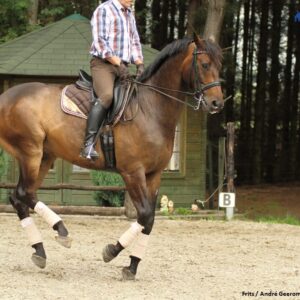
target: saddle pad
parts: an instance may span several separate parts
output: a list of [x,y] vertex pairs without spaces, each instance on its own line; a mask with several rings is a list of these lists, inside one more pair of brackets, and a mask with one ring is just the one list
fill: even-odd
[[[78,117],[86,119],[89,113],[92,103],[91,101],[92,97],[92,91],[83,90],[79,88],[74,84],[66,86],[62,91],[61,98],[61,109],[66,113]],[[124,86],[116,85],[114,89],[114,99],[106,118],[104,124],[115,126],[120,120],[124,114],[127,106],[131,99],[136,93],[136,85],[131,84]]]
[[87,119],[87,116],[89,112],[91,105],[91,96],[89,92],[78,89],[74,84],[72,84],[64,87],[61,94],[61,109],[66,113],[70,115],[85,119]]
[[61,99],[61,107],[64,112],[71,115],[85,119],[87,119],[87,116],[91,106],[90,98],[91,100],[91,95],[89,92],[82,90],[78,89],[74,84],[72,84],[67,86],[62,90]]

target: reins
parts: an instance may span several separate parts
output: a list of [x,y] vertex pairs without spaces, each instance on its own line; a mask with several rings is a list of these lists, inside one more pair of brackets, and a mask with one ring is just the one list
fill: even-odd
[[159,93],[160,94],[165,96],[176,101],[188,106],[194,109],[196,109],[196,106],[189,103],[176,97],[171,95],[164,92],[163,91],[177,92],[178,93],[189,96],[195,96],[196,94],[196,93],[177,90],[175,89],[171,89],[159,86],[157,86],[140,82],[141,81],[133,80],[132,81],[132,82],[138,85],[145,86],[149,88],[149,89]]

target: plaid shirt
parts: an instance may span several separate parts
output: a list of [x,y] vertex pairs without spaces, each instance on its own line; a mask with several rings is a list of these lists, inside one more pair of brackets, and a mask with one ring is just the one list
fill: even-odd
[[125,10],[118,0],[109,0],[98,6],[94,12],[91,22],[93,38],[93,41],[90,52],[93,55],[100,57],[104,59],[113,56],[118,56],[122,60],[129,63],[129,62],[133,63],[138,59],[143,61],[142,51],[139,37],[134,17],[130,9]]

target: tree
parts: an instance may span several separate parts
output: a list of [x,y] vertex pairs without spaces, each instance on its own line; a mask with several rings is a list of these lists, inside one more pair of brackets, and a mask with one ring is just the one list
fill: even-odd
[[31,30],[31,28],[28,23],[28,0],[17,0],[13,1],[9,0],[1,0],[0,13],[0,43],[5,42],[25,33]]
[[175,27],[176,23],[175,19],[176,15],[176,10],[177,6],[176,4],[176,0],[170,0],[170,15],[169,26],[168,43],[172,42],[174,40],[175,36]]
[[224,16],[225,0],[208,0],[208,10],[207,15],[204,32],[204,38],[210,38],[216,41],[219,41],[220,34]]
[[247,140],[249,144],[249,136],[248,127],[250,126],[249,119],[249,114],[251,117],[251,111],[247,110],[246,106],[247,96],[247,85],[248,77],[247,79],[248,54],[250,35],[250,0],[245,1],[243,6],[244,10],[243,33],[242,59],[242,67],[241,90],[240,117],[240,121],[239,140],[237,152],[238,162],[237,164],[238,168],[238,177],[241,181],[245,180],[249,180],[250,176],[250,161],[248,156],[249,150],[249,145],[247,145]]
[[277,109],[279,102],[279,86],[280,88],[279,77],[280,71],[281,69],[279,59],[280,46],[281,34],[281,18],[283,6],[283,0],[278,0],[276,1],[272,1],[272,13],[273,15],[272,20],[271,43],[271,69],[270,76],[269,93],[270,97],[268,105],[269,108],[268,121],[267,144],[265,156],[266,162],[266,176],[267,180],[273,182],[276,176],[275,171],[276,152],[277,136],[276,132],[276,128],[278,121],[278,113]]
[[260,36],[258,48],[258,66],[257,75],[255,100],[254,127],[254,134],[253,138],[254,142],[253,151],[253,183],[258,184],[262,182],[262,154],[264,133],[265,117],[264,113],[265,105],[266,93],[267,71],[268,35],[269,35],[268,23],[269,9],[269,0],[265,0],[260,2],[261,7],[260,28]]
[[37,24],[37,20],[39,4],[39,0],[29,0],[28,15],[28,20],[30,25],[35,25]]
[[185,30],[186,30],[185,26],[186,18],[187,5],[187,1],[183,0],[178,0],[178,9],[179,13],[178,20],[178,38],[183,38],[183,37],[185,34]]
[[[222,32],[221,37],[221,43],[225,49],[227,49],[224,53],[223,74],[224,72],[226,80],[225,83],[226,96],[234,96],[235,92],[237,60],[238,43],[238,39],[240,27],[240,13],[241,1],[236,2],[235,0],[228,0],[227,3],[227,8],[225,13]],[[227,101],[225,106],[226,114],[226,122],[232,121],[231,122],[235,119],[234,112],[234,97],[233,97]]]
[[141,42],[143,43],[147,43],[147,35],[146,31],[147,27],[147,4],[147,0],[137,0],[139,1],[135,1],[135,13],[136,21],[140,37]]

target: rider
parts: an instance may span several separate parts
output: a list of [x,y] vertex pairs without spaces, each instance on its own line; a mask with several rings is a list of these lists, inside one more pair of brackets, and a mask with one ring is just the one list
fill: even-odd
[[81,154],[85,158],[97,159],[99,156],[94,147],[94,140],[98,130],[105,118],[108,110],[112,102],[114,82],[117,77],[124,81],[129,75],[128,64],[133,62],[137,68],[137,76],[140,76],[144,69],[142,50],[138,32],[136,26],[135,19],[131,7],[133,0],[108,0],[97,7],[93,14],[91,22],[93,39],[90,52],[93,56],[91,60],[90,65],[93,81],[93,87],[97,97],[93,103],[88,117],[84,145]]

